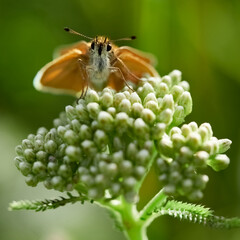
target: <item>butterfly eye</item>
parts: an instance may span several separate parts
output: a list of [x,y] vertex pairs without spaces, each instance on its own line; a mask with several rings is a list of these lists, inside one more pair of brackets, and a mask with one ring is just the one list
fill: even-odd
[[95,45],[95,42],[92,42],[91,45],[91,49],[94,49]]
[[108,44],[107,47],[107,51],[110,51],[112,48],[112,46]]

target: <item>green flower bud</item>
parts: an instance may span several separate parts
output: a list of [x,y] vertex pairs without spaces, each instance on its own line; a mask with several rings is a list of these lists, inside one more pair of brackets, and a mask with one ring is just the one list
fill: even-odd
[[60,166],[58,170],[58,175],[64,178],[66,178],[71,177],[72,173],[71,167],[65,164],[64,164],[60,165]]
[[182,81],[177,85],[181,87],[186,91],[189,91],[190,87],[188,82],[186,81]]
[[168,167],[168,166],[164,159],[161,158],[157,158],[156,162],[158,167],[160,171],[160,172],[164,172],[167,171]]
[[78,137],[74,131],[72,130],[67,130],[64,135],[64,138],[67,144],[72,145],[76,144],[78,141]]
[[24,157],[20,156],[18,156],[14,158],[14,162],[15,166],[19,169],[19,165],[21,162],[25,162],[25,161]]
[[37,130],[37,135],[41,135],[44,136],[46,135],[48,131],[45,127],[42,127]]
[[94,141],[96,144],[100,149],[105,148],[108,143],[108,138],[105,132],[101,130],[97,130],[94,135]]
[[164,123],[166,124],[170,124],[172,120],[173,115],[173,111],[171,109],[167,108],[168,109],[163,110],[158,117],[159,121]]
[[218,153],[223,153],[227,151],[229,149],[232,142],[231,140],[227,139],[220,139],[222,140],[218,140],[218,142],[219,148]]
[[178,149],[180,149],[185,143],[185,139],[183,135],[176,133],[172,135],[171,139],[173,144],[173,148]]
[[173,86],[172,85],[172,80],[170,76],[166,75],[167,76],[163,76],[162,79],[162,83],[164,83],[169,87]]
[[168,156],[172,156],[174,154],[172,142],[169,138],[165,138],[163,137],[159,142],[159,151],[164,155]]
[[113,97],[112,93],[107,92],[103,93],[103,94],[100,99],[101,104],[104,108],[108,108],[112,106],[113,104]]
[[98,174],[96,175],[94,180],[95,184],[102,186],[106,185],[107,180],[106,179],[105,175],[101,174]]
[[172,87],[171,91],[172,97],[173,95],[174,102],[178,102],[178,101],[180,97],[184,91],[184,90],[181,86],[177,85],[176,85]]
[[116,196],[120,194],[121,190],[121,185],[118,183],[113,183],[110,188],[110,192],[112,196]]
[[42,162],[38,161],[34,162],[33,165],[32,170],[34,174],[45,175],[46,173],[46,167]]
[[118,167],[116,163],[109,163],[108,165],[107,163],[105,174],[106,172],[107,176],[112,177],[116,176],[118,172]]
[[58,168],[58,166],[59,168],[58,163],[54,162],[49,162],[47,166],[47,170],[48,172],[51,176],[55,176],[57,173]]
[[169,87],[167,83],[163,82],[159,84],[159,88],[157,90],[157,96],[159,97],[163,97],[167,94],[169,93]]
[[122,173],[124,176],[129,175],[132,173],[133,169],[132,163],[130,161],[126,160],[125,160],[121,162],[120,163],[119,165],[121,173]]
[[137,145],[134,143],[130,143],[127,148],[127,150],[126,154],[128,159],[135,160],[136,155],[138,151]]
[[136,92],[133,92],[132,94],[131,92],[130,99],[131,104],[138,103],[140,103],[141,105],[142,102],[140,98]]
[[116,109],[113,107],[109,107],[107,110],[107,112],[113,116],[114,118],[116,115]]
[[113,153],[112,160],[113,162],[118,164],[122,162],[124,160],[123,153],[122,151],[118,151],[118,152]]
[[89,115],[85,106],[81,103],[80,102],[77,106],[76,104],[75,110],[76,108],[76,114],[79,120],[83,122],[88,121],[89,119]]
[[201,143],[201,136],[196,132],[191,132],[186,139],[186,142],[189,147],[194,150],[196,150],[200,147]]
[[149,153],[146,149],[143,149],[141,150],[137,153],[136,158],[137,163],[141,164],[142,165],[146,165],[146,164],[150,158],[151,157]]
[[183,92],[179,99],[178,104],[179,105],[184,107],[184,111],[185,115],[187,115],[191,113],[192,111],[192,100],[191,96],[189,92],[185,91],[186,92]]
[[23,149],[21,145],[17,145],[19,146],[16,146],[15,151],[17,155],[22,156],[23,154]]
[[64,185],[64,182],[61,176],[54,176],[51,180],[51,184],[55,189],[60,190],[61,190]]
[[92,119],[96,119],[97,118],[100,111],[100,107],[98,103],[94,102],[90,102],[92,103],[88,103],[87,107],[88,113],[89,111],[89,115]]
[[85,98],[86,103],[97,102],[99,101],[99,96],[96,91],[95,91],[91,89],[89,90],[88,91]]
[[33,150],[31,149],[25,149],[24,152],[24,156],[28,162],[33,162],[35,159],[35,154]]
[[32,149],[33,147],[33,145],[32,141],[28,140],[29,139],[24,139],[22,142],[22,148],[25,149]]
[[210,141],[205,142],[202,147],[203,150],[207,152],[211,155],[214,155],[218,153],[219,152],[219,148],[218,141],[214,141],[213,139],[213,141],[209,140]]
[[155,113],[156,114],[157,113],[159,109],[158,104],[157,102],[150,100],[152,101],[148,101],[145,105],[145,107],[149,109]]
[[65,109],[67,117],[71,120],[75,119],[76,117],[76,109],[72,106],[68,105],[68,107],[67,105]]
[[196,166],[201,167],[205,167],[207,163],[207,161],[209,158],[209,154],[207,152],[203,151],[201,151],[197,152],[194,156],[194,164],[195,162]]
[[34,146],[34,150],[37,151],[43,150],[44,146],[44,142],[40,140],[36,140]]
[[81,156],[82,152],[80,148],[81,147],[71,146],[71,145],[67,147],[65,151],[67,156],[68,156],[71,161],[75,161],[77,162],[81,160],[82,158]]
[[154,140],[157,140],[161,138],[165,132],[166,126],[166,124],[162,123],[158,123],[152,128],[152,132],[151,135]]
[[181,129],[177,127],[173,127],[170,131],[169,136],[171,137],[175,134],[182,134],[182,133]]
[[153,124],[156,118],[155,114],[149,109],[145,108],[145,110],[144,108],[141,114],[142,119],[147,123],[152,124]]
[[174,124],[178,126],[179,125],[184,122],[185,117],[184,108],[181,106],[177,106],[175,109],[174,115],[173,116],[173,120]]
[[113,125],[113,117],[108,112],[102,111],[98,114],[98,119],[99,125],[100,127],[107,131],[110,131],[112,129]]
[[162,111],[164,109],[169,109],[173,110],[174,109],[174,105],[173,96],[170,94],[166,94],[163,98],[161,107]]
[[154,93],[154,90],[151,84],[147,82],[145,83],[144,84],[142,88],[141,95],[143,99],[150,93]]
[[127,99],[123,99],[120,103],[117,109],[118,109],[119,112],[127,112],[125,113],[129,114],[131,110],[131,102]]
[[122,93],[121,92],[114,95],[114,106],[118,108],[118,107],[123,99],[126,99],[126,96]]
[[75,132],[79,132],[81,127],[81,123],[76,119],[72,120],[71,123],[72,127]]
[[170,76],[172,81],[172,85],[174,85],[178,84],[181,80],[182,73],[178,70],[173,70],[170,74],[169,72],[169,76]]
[[135,186],[137,182],[135,178],[133,177],[128,177],[123,180],[123,184],[126,189],[131,189]]
[[142,112],[144,108],[142,104],[138,103],[134,103],[132,106],[132,113],[134,117],[140,117]]
[[97,150],[93,141],[88,140],[84,140],[81,144],[83,150],[87,157],[88,156],[94,156],[97,152]]
[[[55,153],[57,149],[57,145],[56,142],[52,141],[54,140],[50,140],[46,142],[44,146],[46,151],[47,152],[51,154]],[[66,136],[67,131],[65,134]]]
[[142,138],[147,139],[149,136],[149,129],[148,125],[146,125],[144,121],[140,118],[139,118],[135,120],[134,125],[134,131],[136,135]]
[[181,130],[184,137],[188,137],[192,131],[191,127],[189,125],[185,124],[181,127]]
[[147,102],[152,101],[153,101],[157,103],[157,99],[155,95],[156,94],[152,92],[148,94],[147,95],[144,99],[143,103],[144,105],[145,106]]
[[32,165],[26,162],[20,162],[19,165],[19,167],[18,167],[21,172],[24,176],[26,176],[31,173],[32,167],[30,166]]
[[133,168],[135,169],[133,170],[135,175],[138,180],[142,178],[145,174],[147,171],[145,167],[141,166],[137,166]]
[[191,122],[188,124],[189,126],[193,132],[198,130],[198,126],[196,122]]
[[230,159],[226,156],[228,155],[222,154],[217,154],[213,159],[209,159],[207,162],[207,164],[211,167],[216,171],[219,171],[224,169],[227,168],[230,162]]
[[27,185],[30,186],[34,187],[38,184],[38,180],[37,177],[31,174],[29,174],[26,178],[25,180]]
[[60,126],[57,128],[57,132],[59,136],[63,138],[65,133],[67,130],[64,126]]

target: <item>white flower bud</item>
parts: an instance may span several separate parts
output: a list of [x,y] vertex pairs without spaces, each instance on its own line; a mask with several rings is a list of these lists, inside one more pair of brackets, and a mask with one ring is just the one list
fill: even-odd
[[170,76],[166,75],[167,76],[163,76],[162,79],[162,83],[164,83],[169,87],[173,86],[172,85],[172,80]]
[[158,119],[159,121],[164,123],[166,124],[170,124],[172,120],[173,115],[173,111],[171,109],[167,108],[168,109],[163,110],[158,117]]
[[219,148],[218,153],[223,153],[227,151],[229,149],[232,142],[231,140],[227,139],[222,139],[218,140],[218,142]]
[[152,124],[153,124],[156,118],[155,114],[149,109],[145,108],[145,110],[144,108],[141,114],[142,119],[147,123]]
[[174,85],[171,90],[171,93],[175,102],[177,102],[184,91],[184,90],[181,86],[175,85]]
[[101,103],[101,105],[105,108],[107,108],[113,105],[113,95],[111,93],[107,92],[105,92],[101,97],[100,99]]
[[181,81],[178,85],[182,87],[185,91],[189,91],[190,87],[188,82],[186,81]]
[[229,166],[230,160],[227,155],[223,154],[218,154],[213,158],[215,159],[209,159],[207,163],[210,166],[216,171],[219,171],[224,169]]
[[167,94],[169,93],[169,87],[167,83],[163,82],[159,84],[159,88],[157,90],[157,96],[159,97],[163,97]]
[[123,99],[120,103],[117,108],[119,112],[124,112],[128,114],[130,113],[131,109],[131,102],[127,99]]
[[192,100],[191,96],[189,92],[185,91],[186,92],[183,92],[179,99],[178,104],[179,105],[184,107],[184,111],[185,115],[187,115],[191,113],[192,111]]
[[107,131],[111,130],[113,126],[113,117],[108,112],[102,111],[101,111],[98,116],[98,120],[99,124],[100,127]]
[[96,91],[95,91],[91,89],[89,90],[88,91],[85,98],[86,103],[94,102],[98,102],[99,100],[99,96]]
[[89,111],[89,115],[92,119],[96,119],[97,118],[100,111],[101,110],[99,104],[95,102],[90,102],[92,103],[88,103],[87,107],[88,113]]
[[140,117],[143,109],[144,109],[143,105],[140,103],[134,103],[132,106],[132,113],[134,117]]
[[140,103],[142,103],[141,99],[137,93],[136,92],[132,92],[134,93],[131,93],[130,100],[131,104],[138,103],[142,104]]
[[126,99],[126,96],[122,93],[121,92],[114,95],[114,106],[118,108],[119,105],[123,99]]
[[182,75],[181,71],[177,70],[173,70],[170,74],[169,72],[169,76],[171,77],[172,82],[172,86],[177,84],[181,81],[181,77]]

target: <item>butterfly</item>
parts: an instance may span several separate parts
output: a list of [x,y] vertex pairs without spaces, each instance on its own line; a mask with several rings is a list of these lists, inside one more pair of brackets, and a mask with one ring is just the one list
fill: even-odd
[[131,89],[128,82],[132,82],[133,84],[137,84],[145,74],[155,77],[160,77],[153,66],[152,56],[135,49],[127,46],[117,47],[114,43],[115,41],[136,39],[134,37],[111,40],[108,37],[98,36],[91,38],[66,27],[65,31],[84,37],[92,41],[89,42],[81,41],[69,46],[63,48],[58,51],[58,55],[55,59],[44,66],[36,75],[33,82],[34,86],[37,90],[54,93],[62,93],[74,95],[78,97],[83,97],[89,87],[98,91],[107,86],[116,90],[117,91],[121,90],[125,84]]

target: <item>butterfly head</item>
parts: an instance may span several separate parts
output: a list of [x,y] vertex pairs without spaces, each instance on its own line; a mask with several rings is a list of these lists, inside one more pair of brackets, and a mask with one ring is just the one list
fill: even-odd
[[97,52],[99,56],[104,55],[105,55],[112,50],[112,46],[111,43],[107,37],[99,37],[97,35],[91,43],[91,51],[96,52]]

